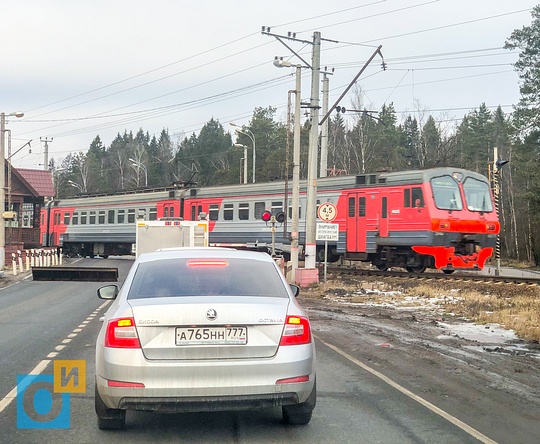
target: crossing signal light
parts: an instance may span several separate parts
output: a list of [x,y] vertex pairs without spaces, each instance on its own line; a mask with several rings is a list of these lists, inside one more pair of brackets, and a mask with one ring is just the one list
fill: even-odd
[[283,223],[285,220],[285,214],[284,212],[281,212],[277,213],[275,217],[276,217],[276,221],[279,223]]
[[337,106],[336,109],[337,112],[340,113],[344,113],[346,112],[346,108],[341,106]]
[[264,222],[269,222],[271,220],[272,214],[269,210],[266,210],[262,213],[261,218]]

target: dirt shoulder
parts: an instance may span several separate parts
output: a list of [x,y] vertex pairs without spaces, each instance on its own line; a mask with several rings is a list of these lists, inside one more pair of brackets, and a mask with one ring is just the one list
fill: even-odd
[[[367,278],[359,281],[333,282],[301,291],[300,302],[307,309],[317,338],[335,344],[366,364],[395,380],[410,390],[447,411],[498,442],[534,442],[531,437],[540,435],[540,348],[537,341],[521,339],[512,333],[493,324],[473,324],[464,311],[467,306],[460,303],[463,293],[471,291],[470,283],[447,283],[431,285],[393,281]],[[537,296],[538,288],[480,288],[474,283],[474,291],[487,297],[509,298],[522,297],[525,292],[532,297]]]

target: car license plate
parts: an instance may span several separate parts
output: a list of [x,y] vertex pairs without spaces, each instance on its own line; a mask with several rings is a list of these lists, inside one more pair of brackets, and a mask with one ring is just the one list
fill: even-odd
[[247,343],[247,327],[210,327],[206,328],[188,327],[178,327],[176,330],[176,345],[242,345]]

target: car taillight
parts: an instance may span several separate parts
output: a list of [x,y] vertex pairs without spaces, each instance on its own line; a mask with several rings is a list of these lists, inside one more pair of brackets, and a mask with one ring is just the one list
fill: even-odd
[[299,316],[287,316],[280,344],[280,346],[293,345],[307,344],[311,342],[311,331],[309,322],[307,318]]
[[140,344],[135,325],[135,322],[133,318],[119,318],[117,319],[113,319],[108,322],[105,340],[105,346],[113,348],[140,348]]

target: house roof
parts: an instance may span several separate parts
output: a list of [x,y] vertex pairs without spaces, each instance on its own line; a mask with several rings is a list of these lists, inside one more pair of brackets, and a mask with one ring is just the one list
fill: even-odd
[[54,191],[52,175],[51,171],[47,170],[24,169],[20,168],[13,168],[13,171],[17,174],[35,191],[37,196],[48,197],[54,197]]

